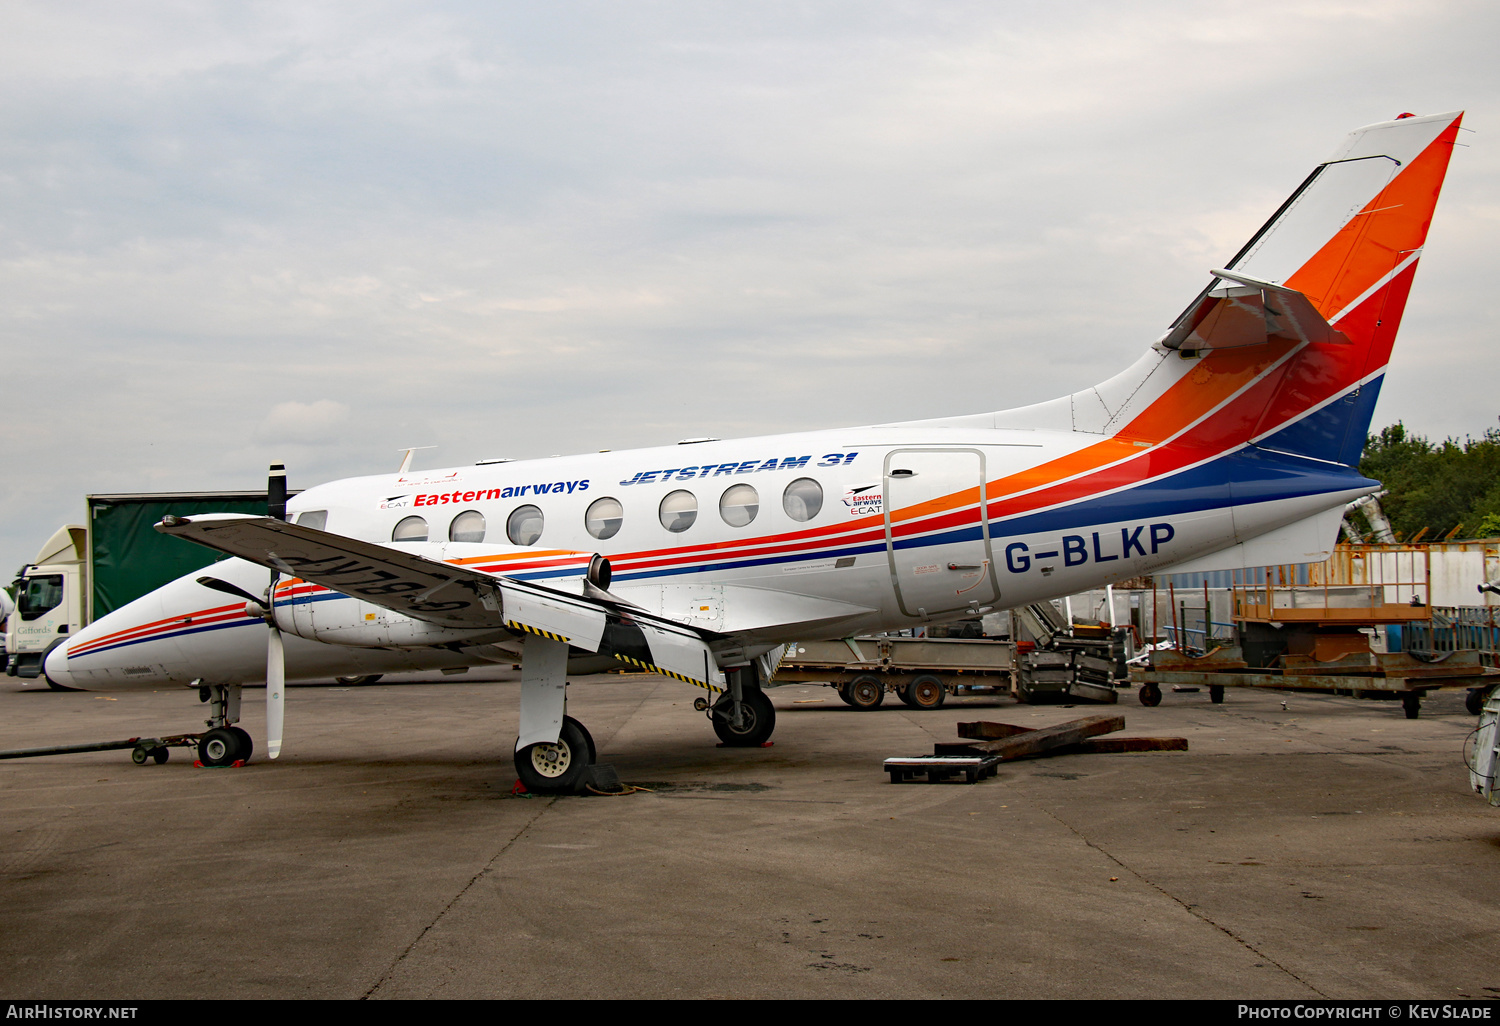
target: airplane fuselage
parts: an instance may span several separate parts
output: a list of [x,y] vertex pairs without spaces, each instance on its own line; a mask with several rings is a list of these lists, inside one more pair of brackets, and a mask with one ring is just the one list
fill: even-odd
[[[1067,493],[1067,464],[1110,439],[1077,432],[966,427],[868,427],[697,443],[346,479],[310,488],[290,502],[289,517],[335,534],[389,544],[435,559],[538,582],[576,573],[557,552],[601,553],[614,567],[611,591],[647,610],[736,641],[735,654],[779,643],[917,626],[1014,606],[1142,575],[1342,505],[1373,485],[1347,469],[1247,447],[1228,453],[1204,453],[1184,443],[1135,440],[1079,465],[1091,493],[1081,502]],[[71,686],[100,690],[205,681],[252,682],[265,678],[264,626],[239,603],[200,586],[192,574],[101,619],[49,672]],[[459,652],[398,631],[374,637],[360,626],[394,628],[410,619],[316,585],[281,585],[277,609],[331,626],[319,639],[287,637],[287,679],[455,668],[509,659],[504,650]],[[215,563],[211,573],[254,594],[266,588],[267,570],[241,559]],[[1099,474],[1114,475],[1119,487],[1099,491]]]

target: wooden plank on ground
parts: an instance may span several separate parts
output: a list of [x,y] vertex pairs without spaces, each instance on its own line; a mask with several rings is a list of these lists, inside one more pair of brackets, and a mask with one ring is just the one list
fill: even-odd
[[1089,738],[1125,729],[1124,715],[1095,715],[1069,721],[1050,727],[1030,730],[1007,737],[990,740],[972,741],[966,746],[970,749],[998,755],[1004,762],[1069,745],[1075,745]]
[[958,722],[957,729],[959,737],[968,739],[991,740],[1009,737],[1019,734],[1032,732],[1035,728],[1021,726],[991,721]]
[[[1075,744],[1070,744],[1048,749],[1033,754],[1049,756],[1073,754],[1110,754],[1164,751],[1189,751],[1187,738],[1091,738]],[[969,740],[934,744],[934,755],[941,756],[984,755],[989,751],[981,741]]]
[[1187,751],[1189,747],[1187,738],[1160,738],[1133,737],[1129,738],[1095,738],[1087,740],[1069,748],[1069,752],[1102,754],[1147,752],[1156,751]]

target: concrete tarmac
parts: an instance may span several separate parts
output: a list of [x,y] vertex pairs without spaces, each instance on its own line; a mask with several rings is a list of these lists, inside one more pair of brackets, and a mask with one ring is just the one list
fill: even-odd
[[[0,998],[276,998],[1485,998],[1500,995],[1500,970],[1490,956],[1500,931],[1500,812],[1468,792],[1462,747],[1474,724],[1458,692],[1434,694],[1412,722],[1396,703],[1240,690],[1213,706],[1206,693],[1168,694],[1153,710],[1122,694],[1128,735],[1187,736],[1189,753],[1060,756],[1010,763],[982,784],[891,784],[879,765],[885,756],[926,754],[964,719],[996,719],[1037,727],[1104,710],[961,698],[936,711],[848,709],[825,687],[775,688],[778,724],[772,748],[720,749],[688,686],[648,675],[578,678],[569,704],[624,780],[653,789],[625,797],[511,797],[518,675],[495,680],[290,689],[284,756],[238,769],[199,770],[182,748],[164,765],[133,766],[126,751],[0,762]],[[205,709],[184,689],[113,695],[50,692],[0,677],[0,749],[199,731]],[[262,691],[246,690],[244,724],[263,748]]]

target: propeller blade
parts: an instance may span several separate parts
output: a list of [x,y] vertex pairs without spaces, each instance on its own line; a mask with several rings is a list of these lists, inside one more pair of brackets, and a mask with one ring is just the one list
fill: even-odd
[[286,521],[287,488],[286,473],[283,463],[272,463],[269,468],[267,502],[267,516]]
[[285,672],[283,643],[280,631],[273,626],[269,629],[267,660],[266,709],[268,757],[273,760],[279,756],[282,743],[285,703]]
[[255,596],[233,584],[213,577],[205,576],[196,579],[197,583],[207,588],[238,597],[244,598],[259,605],[263,605],[265,601],[265,596]]

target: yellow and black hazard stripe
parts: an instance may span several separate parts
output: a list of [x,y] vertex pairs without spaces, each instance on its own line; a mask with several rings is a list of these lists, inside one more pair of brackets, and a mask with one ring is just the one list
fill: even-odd
[[614,658],[651,672],[666,676],[706,689],[713,693],[723,693],[723,688],[665,669],[653,664],[621,654],[615,653]]
[[562,635],[538,629],[517,621],[507,620],[505,626],[518,630],[563,643],[569,643],[570,639]]

